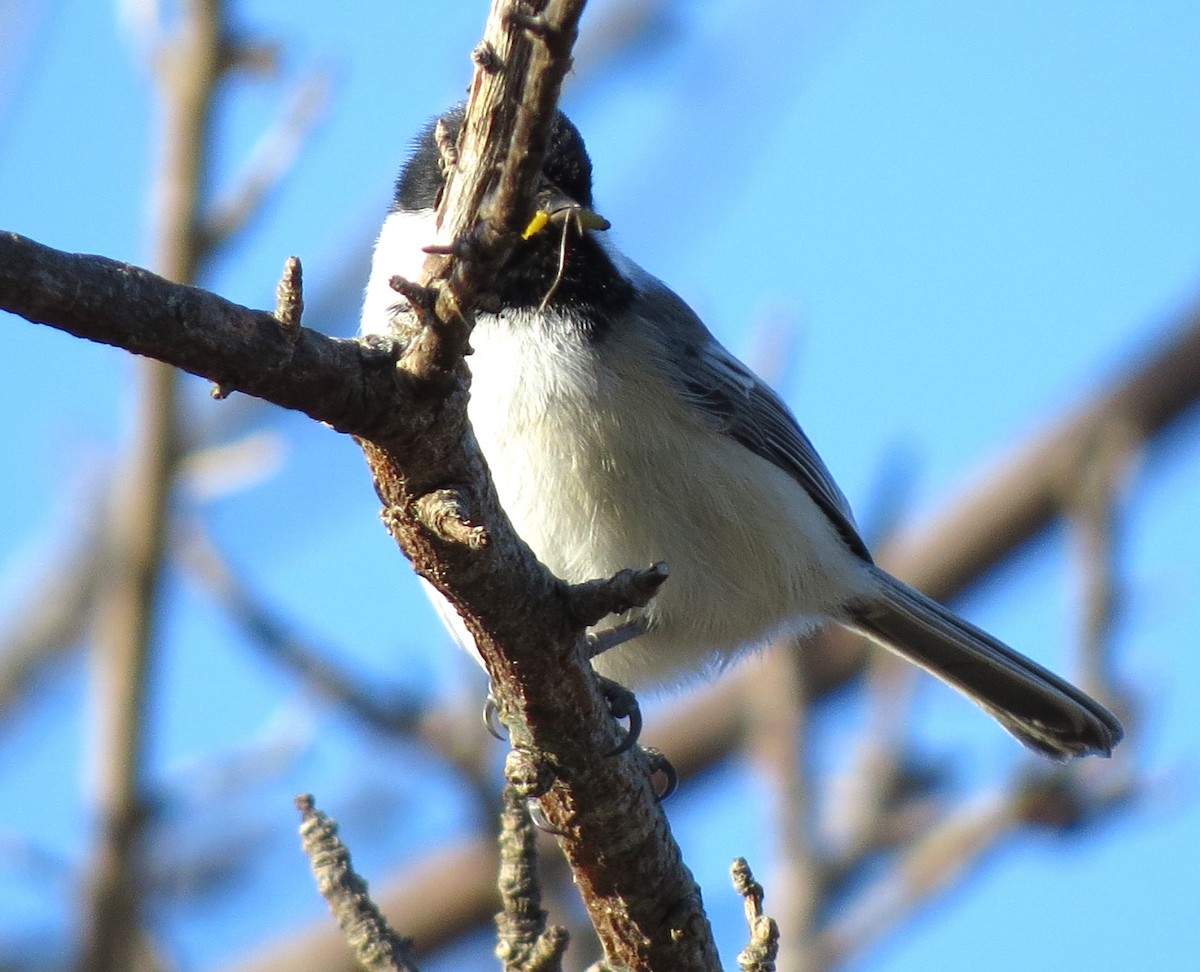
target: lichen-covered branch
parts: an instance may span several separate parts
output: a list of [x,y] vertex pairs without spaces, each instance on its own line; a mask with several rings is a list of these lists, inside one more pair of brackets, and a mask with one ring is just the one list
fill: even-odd
[[499,841],[500,871],[498,883],[503,909],[496,917],[498,936],[496,953],[506,972],[561,972],[562,960],[568,941],[566,929],[560,926],[547,926],[547,913],[541,908],[541,893],[537,867],[536,831],[525,797],[517,786],[510,783],[503,790]]
[[349,851],[338,836],[336,823],[315,808],[311,795],[302,795],[295,800],[302,817],[301,831],[303,848],[309,860],[320,891],[338,922],[358,962],[369,972],[417,972],[417,966],[411,954],[412,941],[397,934],[370,898],[366,882],[353,870]]

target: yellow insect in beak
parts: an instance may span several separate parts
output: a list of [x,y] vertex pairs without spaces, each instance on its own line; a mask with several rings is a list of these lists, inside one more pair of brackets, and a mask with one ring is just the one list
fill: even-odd
[[522,235],[523,239],[528,240],[540,232],[553,221],[574,222],[581,230],[602,231],[609,229],[611,225],[609,221],[592,210],[574,206],[570,206],[550,212],[545,210],[537,210]]

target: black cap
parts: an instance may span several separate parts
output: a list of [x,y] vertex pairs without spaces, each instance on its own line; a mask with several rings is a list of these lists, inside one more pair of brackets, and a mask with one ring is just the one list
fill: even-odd
[[[441,168],[441,157],[435,133],[439,121],[444,123],[451,141],[457,141],[465,113],[465,104],[459,104],[425,126],[414,141],[414,152],[396,182],[393,206],[395,210],[413,211],[435,208],[445,178]],[[590,209],[592,205],[592,165],[582,138],[575,127],[564,114],[558,112],[552,127],[542,168],[542,176],[582,207]]]
[[[565,219],[518,242],[495,282],[495,296],[500,310],[523,308],[569,310],[571,319],[595,337],[603,333],[615,315],[629,305],[634,295],[633,285],[621,273],[590,230],[600,228],[579,217],[573,223]],[[573,203],[576,210],[596,219],[592,209],[592,167],[581,135],[561,111],[556,116],[549,138],[538,191],[539,206],[548,202]],[[438,122],[443,122],[450,140],[456,141],[464,119],[465,105],[458,105],[423,128],[415,142],[415,150],[396,182],[393,212],[429,211],[435,209],[445,181],[436,134]]]

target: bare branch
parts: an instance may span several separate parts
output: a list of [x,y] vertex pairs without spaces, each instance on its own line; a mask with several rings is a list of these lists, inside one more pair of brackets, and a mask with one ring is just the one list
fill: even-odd
[[[406,870],[404,879],[377,890],[373,897],[383,914],[396,923],[403,923],[406,933],[413,937],[422,956],[454,940],[465,929],[489,924],[496,915],[496,878],[498,863],[495,836],[483,836],[448,849],[439,849]],[[277,942],[265,945],[258,954],[233,965],[226,972],[279,972],[280,968],[300,972],[362,972],[348,949],[339,930],[314,926],[281,934]]]
[[339,430],[361,435],[398,434],[397,427],[419,434],[419,426],[403,424],[406,411],[388,353],[366,348],[356,342],[329,338],[304,327],[294,338],[272,313],[251,310],[199,289],[174,284],[146,270],[100,257],[62,253],[12,233],[0,233],[0,306],[37,323],[44,323],[87,339],[146,355],[210,380],[231,391],[240,391],[304,413]]
[[104,531],[100,525],[104,517],[96,515],[97,500],[85,504],[86,514],[72,525],[69,540],[52,544],[52,555],[29,573],[20,596],[13,600],[21,606],[0,622],[0,719],[10,714],[22,699],[29,697],[29,685],[54,662],[74,647],[85,632],[103,562]]
[[931,523],[917,524],[885,546],[877,559],[891,572],[939,600],[949,600],[1010,553],[1049,526],[1062,511],[1062,498],[1070,493],[1070,483],[1083,466],[1092,443],[1103,440],[1106,428],[1126,429],[1134,444],[1151,439],[1200,398],[1200,305],[1187,312],[1149,354],[1136,361],[1122,361],[1122,375],[1036,437],[982,475],[976,485],[945,507]]
[[906,848],[895,867],[862,894],[858,902],[826,930],[819,945],[822,958],[831,966],[842,965],[871,947],[909,916],[961,881],[963,876],[1023,828],[1038,827],[1061,833],[1074,831],[1127,804],[1138,790],[1129,776],[1103,780],[1075,769],[1057,768],[1047,771],[1039,767],[1019,775],[1007,788],[951,810]]
[[738,956],[739,968],[744,972],[774,972],[779,948],[779,930],[774,920],[764,914],[762,909],[764,894],[762,886],[755,880],[747,862],[744,858],[737,858],[730,869],[735,891],[744,898],[747,922],[751,933],[748,945]]
[[547,926],[547,914],[541,907],[541,893],[537,872],[536,831],[531,819],[526,796],[511,782],[503,789],[500,838],[500,865],[499,886],[503,909],[496,917],[498,936],[496,953],[506,972],[561,972],[562,958],[568,943],[567,931],[559,926]]
[[1076,557],[1076,570],[1080,579],[1081,597],[1079,649],[1085,671],[1083,686],[1103,700],[1114,698],[1111,660],[1113,633],[1119,611],[1118,544],[1120,494],[1135,459],[1135,438],[1122,426],[1113,424],[1097,442],[1064,501],[1071,511]]
[[976,805],[962,808],[946,818],[920,841],[915,842],[899,864],[864,894],[858,905],[834,923],[821,938],[820,953],[828,966],[838,967],[864,951],[893,929],[902,919],[935,894],[949,886],[1020,823],[1015,797],[1001,792]]
[[387,702],[376,698],[366,684],[361,684],[308,643],[255,597],[247,581],[236,574],[232,567],[198,527],[192,527],[177,545],[179,559],[250,639],[252,645],[299,676],[310,690],[346,708],[366,724],[389,734],[411,734],[416,730],[425,714],[425,705],[407,693]]
[[848,770],[832,783],[821,830],[832,849],[827,866],[825,895],[834,898],[845,884],[853,880],[858,870],[875,860],[878,854],[914,837],[920,826],[930,824],[930,792],[939,779],[936,774],[915,769],[910,763],[908,718],[917,679],[917,670],[893,654],[879,648],[871,653],[865,684],[870,716]]
[[777,919],[786,933],[780,954],[782,966],[792,972],[816,972],[820,967],[813,950],[814,930],[823,889],[821,862],[812,842],[813,820],[809,755],[809,699],[800,651],[776,651],[763,661],[762,677],[755,682],[756,691],[747,695],[742,707],[748,714],[748,731],[745,743],[747,756],[759,766],[761,777],[772,799],[773,828],[779,847],[770,878],[775,891]]
[[254,150],[239,184],[226,198],[215,203],[203,223],[201,232],[205,247],[213,251],[233,238],[260,213],[265,203],[293,169],[297,158],[327,110],[333,80],[327,72],[318,71],[310,74],[291,96],[291,101],[278,120],[263,135]]
[[301,833],[304,851],[308,857],[320,891],[327,901],[359,963],[370,972],[418,972],[411,954],[412,941],[398,935],[369,896],[366,882],[353,870],[349,851],[337,835],[337,824],[315,808],[312,796],[302,795],[295,800],[302,817]]
[[[142,782],[147,695],[158,591],[166,539],[173,472],[180,454],[177,372],[156,362],[138,363],[139,405],[130,453],[115,479],[109,541],[111,561],[101,579],[96,606],[94,685],[97,715],[95,764],[101,767],[96,798],[101,827],[85,894],[83,933],[78,968],[84,972],[117,972],[134,968],[140,933],[139,840],[144,816]],[[206,255],[198,234],[198,216],[204,191],[213,98],[224,72],[221,59],[226,29],[223,0],[190,0],[178,32],[161,52],[159,76],[164,113],[154,221],[156,263],[167,277],[185,283],[193,281]]]
[[[501,700],[512,742],[554,778],[539,802],[568,858],[610,963],[635,968],[716,969],[716,952],[693,878],[683,865],[649,785],[647,764],[638,752],[598,759],[616,750],[616,731],[582,651],[582,626],[565,611],[560,585],[532,558],[502,514],[474,443],[465,437],[465,377],[462,362],[474,303],[484,294],[532,212],[532,195],[583,3],[579,0],[549,0],[532,16],[521,3],[496,0],[475,58],[476,68],[457,150],[439,211],[439,244],[426,262],[419,284],[436,291],[435,325],[416,328],[397,365],[418,390],[441,398],[437,431],[420,442],[407,442],[403,460],[382,442],[362,442],[385,508],[384,520],[419,572],[444,594],[466,622]],[[488,531],[489,543],[481,550],[434,535],[412,513],[415,502],[448,481],[475,490],[465,504]],[[674,912],[663,915],[662,900],[677,902]]]

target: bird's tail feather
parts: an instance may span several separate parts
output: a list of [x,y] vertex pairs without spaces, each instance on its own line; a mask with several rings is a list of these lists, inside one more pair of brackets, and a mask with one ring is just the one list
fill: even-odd
[[1122,726],[1112,713],[1085,693],[880,569],[876,569],[880,582],[878,597],[850,605],[847,624],[920,666],[965,695],[991,715],[1023,744],[1055,760],[1092,754],[1108,755],[1124,734]]

